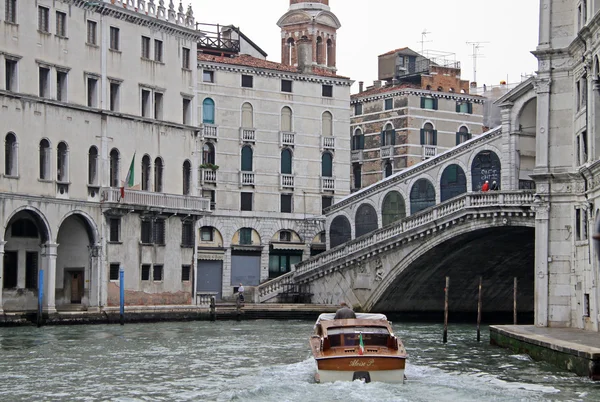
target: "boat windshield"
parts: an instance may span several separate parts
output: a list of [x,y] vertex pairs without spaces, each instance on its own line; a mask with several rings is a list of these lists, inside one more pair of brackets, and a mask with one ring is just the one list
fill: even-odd
[[370,334],[389,334],[388,329],[384,327],[338,327],[334,328],[328,328],[328,335],[347,334],[357,334],[361,333],[365,334],[369,333]]
[[389,332],[386,327],[341,327],[337,328],[330,328],[328,331],[328,336],[331,347],[344,346],[342,347],[357,346],[360,344],[360,334],[362,333],[363,344],[366,346],[387,346],[388,342]]

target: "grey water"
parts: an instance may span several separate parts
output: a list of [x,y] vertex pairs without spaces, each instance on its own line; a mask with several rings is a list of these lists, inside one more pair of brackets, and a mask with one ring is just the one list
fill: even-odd
[[527,356],[490,346],[487,328],[482,331],[482,342],[477,343],[474,325],[458,324],[450,326],[447,345],[442,343],[442,326],[434,324],[393,323],[394,331],[402,338],[409,353],[406,375],[408,379],[404,385],[353,382],[349,383],[317,384],[314,380],[316,366],[310,355],[308,338],[312,330],[313,321],[251,321],[195,322],[115,325],[111,326],[72,326],[0,328],[0,401],[345,401],[600,401],[600,384],[553,367],[546,363],[533,361]]

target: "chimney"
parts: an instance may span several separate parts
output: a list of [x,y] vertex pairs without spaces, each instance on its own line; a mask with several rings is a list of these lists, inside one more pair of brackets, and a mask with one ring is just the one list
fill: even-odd
[[364,82],[363,81],[359,81],[359,93],[362,93],[363,91],[364,86]]
[[375,80],[373,83],[374,88],[381,88],[381,84],[382,84],[381,80]]
[[312,42],[307,39],[300,39],[296,42],[297,50],[297,54],[298,68],[301,74],[305,74],[312,73]]

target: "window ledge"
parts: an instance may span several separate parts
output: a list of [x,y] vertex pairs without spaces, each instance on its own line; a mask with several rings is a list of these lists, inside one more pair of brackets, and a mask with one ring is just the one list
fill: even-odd
[[4,23],[10,25],[17,27],[20,25],[18,23],[5,20]]
[[55,34],[55,38],[56,37],[60,39],[67,40],[70,39],[66,36],[63,36],[61,35]]
[[100,185],[96,184],[89,184],[88,182],[87,186],[88,188],[99,189],[100,187]]
[[52,183],[55,182],[51,179],[42,179],[38,178],[38,182],[48,183]]
[[51,36],[51,33],[46,31],[42,31],[38,29],[37,32],[42,35],[49,36]]
[[89,46],[90,47],[99,49],[100,46],[99,45],[86,42],[86,46]]
[[196,246],[193,245],[187,245],[181,244],[181,248],[192,249]]
[[66,185],[68,186],[72,184],[70,181],[62,181],[56,180],[56,184],[61,185]]
[[121,241],[108,241],[107,243],[110,245],[121,245],[124,243]]
[[182,67],[182,71],[188,72],[192,72],[193,71],[189,68]]
[[203,84],[209,84],[213,85],[216,83],[213,81],[202,81]]
[[161,65],[165,65],[165,62],[157,60],[151,60],[155,63]]
[[121,50],[117,49],[115,49],[109,48],[109,51],[113,53],[116,53],[121,54],[122,52]]
[[17,180],[21,177],[18,175],[5,175],[7,174],[3,175],[5,177],[3,178]]

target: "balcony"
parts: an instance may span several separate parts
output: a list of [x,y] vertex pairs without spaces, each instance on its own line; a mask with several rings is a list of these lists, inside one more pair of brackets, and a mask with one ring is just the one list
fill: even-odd
[[204,123],[201,125],[202,137],[205,139],[212,139],[217,140],[218,138],[218,126],[211,124]]
[[205,198],[190,196],[160,193],[127,189],[124,190],[124,197],[121,198],[121,188],[105,188],[101,188],[101,203],[113,203],[121,205],[127,205],[132,206],[161,208],[174,210],[205,211],[210,211],[210,200]]
[[322,137],[322,147],[323,149],[327,149],[334,150],[335,148],[335,137]]
[[254,186],[255,184],[255,174],[254,172],[250,172],[240,171],[240,181],[239,185],[240,187],[245,186]]
[[241,143],[246,142],[250,142],[254,143],[256,140],[256,129],[252,128],[245,128],[241,127],[240,130],[240,139]]
[[207,184],[216,184],[217,182],[217,172],[216,170],[208,169],[200,169],[199,182],[200,180],[200,186]]
[[354,163],[363,163],[363,150],[355,150],[351,151],[351,162]]
[[294,146],[295,144],[295,133],[293,132],[280,131],[280,146]]
[[288,174],[281,174],[280,177],[280,188],[294,188],[294,175]]
[[331,177],[321,177],[321,191],[334,191],[335,189],[335,178]]
[[427,159],[433,157],[437,155],[437,147],[435,146],[427,145],[423,145],[423,159]]
[[383,158],[393,158],[394,154],[394,146],[392,145],[388,145],[386,146],[382,146],[380,149],[380,157]]

